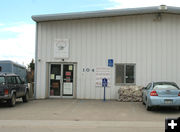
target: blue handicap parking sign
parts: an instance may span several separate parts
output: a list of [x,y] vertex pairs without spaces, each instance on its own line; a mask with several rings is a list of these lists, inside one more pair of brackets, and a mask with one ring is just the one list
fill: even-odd
[[107,87],[108,83],[108,82],[107,78],[103,78],[102,81],[102,87]]
[[109,67],[113,67],[113,59],[108,59],[108,65]]

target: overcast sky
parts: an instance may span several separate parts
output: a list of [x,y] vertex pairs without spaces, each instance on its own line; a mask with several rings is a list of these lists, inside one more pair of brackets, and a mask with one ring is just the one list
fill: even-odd
[[158,6],[164,4],[170,6],[175,6],[180,7],[180,0],[0,0],[0,47],[1,45],[0,52],[0,60],[11,60],[23,64],[27,65],[35,55],[35,24],[31,18],[32,15],[43,14],[61,13],[76,12],[86,11],[105,10],[124,8],[146,7],[151,6]]

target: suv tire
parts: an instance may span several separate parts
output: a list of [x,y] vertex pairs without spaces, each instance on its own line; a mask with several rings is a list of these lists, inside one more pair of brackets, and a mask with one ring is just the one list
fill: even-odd
[[9,104],[12,108],[13,107],[16,105],[16,96],[13,92],[13,94],[10,100],[9,99]]
[[178,110],[180,110],[180,106],[179,105]]
[[148,101],[147,99],[146,103],[145,107],[146,105],[146,110],[149,111],[153,110],[152,109],[152,107],[148,105]]
[[25,96],[22,97],[23,102],[28,102],[29,98],[29,93],[27,89]]

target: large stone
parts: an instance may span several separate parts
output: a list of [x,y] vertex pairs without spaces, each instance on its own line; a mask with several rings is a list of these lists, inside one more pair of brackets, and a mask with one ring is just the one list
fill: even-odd
[[126,86],[121,86],[119,90],[118,91],[119,96],[118,101],[125,102],[141,102],[142,100],[142,88],[144,87],[133,85],[130,85]]

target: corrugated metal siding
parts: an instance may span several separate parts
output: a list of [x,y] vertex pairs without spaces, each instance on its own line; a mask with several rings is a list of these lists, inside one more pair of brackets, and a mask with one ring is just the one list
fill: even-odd
[[13,70],[13,74],[14,73],[20,76],[21,78],[22,80],[23,78],[23,81],[27,82],[26,76],[27,77],[26,69],[18,66],[18,65],[13,64],[13,68],[12,66]]
[[[61,61],[53,59],[53,43],[55,38],[70,39],[70,58],[64,61],[73,62],[77,62],[77,98],[81,98],[98,99],[103,98],[103,88],[99,88],[95,87],[95,72],[83,72],[83,68],[87,68],[96,69],[96,67],[106,67],[108,59],[114,59],[114,63],[136,63],[136,84],[139,85],[144,86],[151,81],[176,81],[180,86],[180,68],[179,70],[180,64],[178,57],[180,56],[180,44],[179,46],[180,38],[179,36],[180,32],[180,15],[162,14],[162,21],[154,21],[155,14],[149,14],[147,15],[126,16],[116,17],[102,18],[78,20],[57,21],[51,22],[42,22],[38,24],[38,58],[42,60],[38,62],[37,73],[37,97],[40,98],[45,96],[46,80],[46,62],[56,62]],[[120,86],[115,86],[115,73],[115,66],[111,70],[112,74],[111,76],[113,84],[112,88],[107,88],[107,98],[112,99],[117,98],[117,91]]]
[[1,71],[0,72],[5,73],[12,73],[12,63],[2,63],[0,62]]
[[14,62],[10,61],[2,61],[1,60],[0,65],[2,71],[0,71],[0,72],[5,73],[13,73],[19,75],[23,81],[27,81],[26,78],[27,73],[26,72],[26,68],[19,65],[20,64],[15,64]]

